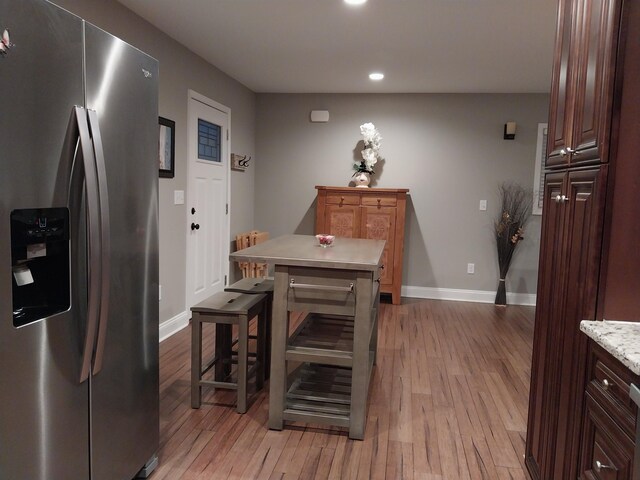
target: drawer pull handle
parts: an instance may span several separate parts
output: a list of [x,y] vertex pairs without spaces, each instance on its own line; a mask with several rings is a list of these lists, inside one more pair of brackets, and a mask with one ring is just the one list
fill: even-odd
[[606,465],[597,460],[595,462],[595,468],[597,472],[601,472],[599,471],[607,469],[615,470],[615,467],[608,465]]
[[603,379],[601,383],[604,390],[608,390],[611,385],[611,382],[609,380],[605,379]]
[[323,285],[295,283],[295,279],[293,277],[288,284],[291,289],[299,288],[313,290],[333,291],[342,292],[347,292],[351,293],[354,289],[354,284],[352,283],[348,286],[339,286]]

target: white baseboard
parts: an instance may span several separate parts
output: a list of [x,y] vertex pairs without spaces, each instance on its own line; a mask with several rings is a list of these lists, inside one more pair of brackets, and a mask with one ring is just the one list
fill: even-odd
[[[494,303],[496,292],[492,291],[469,290],[410,286],[402,286],[401,295],[405,297],[457,301],[485,303]],[[188,326],[190,317],[189,312],[185,311],[160,324],[159,329],[159,337],[161,342]],[[507,304],[518,305],[535,306],[536,302],[536,294],[507,293]]]
[[159,327],[159,337],[161,342],[179,331],[187,326],[188,326],[190,317],[188,312],[185,311],[161,323]]
[[[457,301],[487,303],[494,303],[496,294],[496,291],[484,291],[426,287],[402,286],[401,291],[401,295],[406,297]],[[535,306],[536,302],[536,294],[507,293],[507,304],[518,305]]]

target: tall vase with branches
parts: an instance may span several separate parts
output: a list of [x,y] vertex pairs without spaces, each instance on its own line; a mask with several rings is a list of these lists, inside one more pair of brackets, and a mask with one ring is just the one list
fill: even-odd
[[495,301],[496,305],[506,306],[506,278],[516,247],[524,238],[524,228],[531,214],[532,201],[533,197],[531,192],[518,184],[505,182],[500,185],[498,190],[501,203],[501,208],[497,219],[494,224],[496,242],[500,275]]

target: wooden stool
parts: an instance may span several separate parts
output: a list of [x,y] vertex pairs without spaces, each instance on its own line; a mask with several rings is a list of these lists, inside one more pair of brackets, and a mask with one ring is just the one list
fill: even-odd
[[[191,403],[192,408],[199,408],[201,403],[201,390],[203,386],[211,386],[218,388],[237,390],[237,413],[245,413],[247,409],[247,380],[255,372],[257,390],[263,388],[266,360],[265,352],[267,317],[267,295],[261,294],[250,295],[232,292],[219,292],[192,308]],[[214,355],[211,361],[203,368],[202,361],[202,323],[216,323]],[[249,369],[248,334],[249,321],[258,314],[256,360]],[[238,325],[237,380],[233,382],[231,376],[231,357],[232,353],[231,330],[233,325]],[[203,375],[214,366],[214,381],[202,379]]]
[[270,373],[271,349],[271,316],[273,293],[273,287],[274,283],[273,279],[259,278],[243,278],[224,290],[228,292],[234,292],[253,295],[262,294],[267,294],[266,306],[267,312],[266,316],[265,363],[264,372],[265,370],[265,379],[269,379]]

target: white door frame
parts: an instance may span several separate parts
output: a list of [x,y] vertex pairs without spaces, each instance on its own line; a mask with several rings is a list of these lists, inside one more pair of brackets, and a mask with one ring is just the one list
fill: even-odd
[[[195,144],[191,141],[189,128],[192,111],[191,104],[191,98],[208,106],[218,110],[226,114],[228,120],[226,143],[223,143],[222,156],[226,159],[227,193],[226,203],[227,205],[227,212],[226,217],[223,247],[223,259],[221,259],[227,281],[229,277],[230,231],[230,202],[231,194],[230,189],[231,185],[230,181],[231,173],[230,164],[231,156],[230,152],[231,136],[231,110],[230,108],[207,97],[193,90],[188,89],[188,94],[187,105],[188,107],[187,118],[187,197],[191,190],[191,159],[194,154]],[[191,218],[188,211],[189,199],[187,198],[185,202],[186,223],[185,226],[185,236],[187,249],[186,256],[185,285],[185,298],[186,304],[185,309],[190,319],[191,317],[190,309],[193,304],[193,299],[190,291],[188,278],[190,273],[188,269],[190,268],[189,261],[196,252],[189,252],[190,247],[189,236],[191,222]]]

